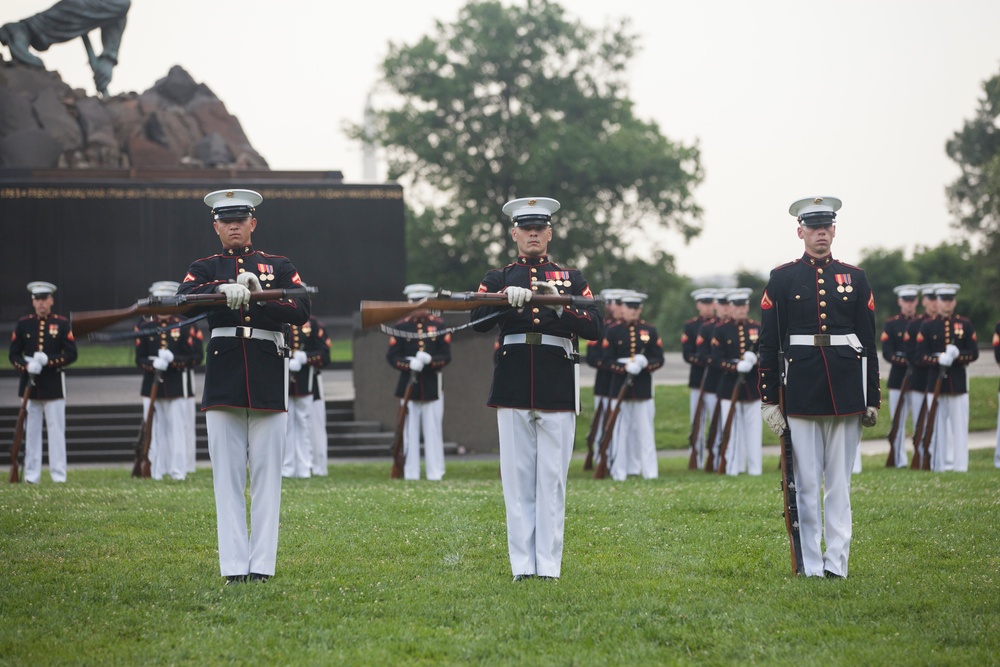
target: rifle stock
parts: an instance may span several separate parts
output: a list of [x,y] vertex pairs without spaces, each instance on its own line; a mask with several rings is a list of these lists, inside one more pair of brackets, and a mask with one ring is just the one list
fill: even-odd
[[699,386],[699,395],[695,411],[692,422],[691,430],[688,437],[688,442],[690,450],[688,465],[688,470],[694,470],[698,468],[697,457],[698,459],[697,440],[697,436],[701,429],[702,416],[704,411],[704,389],[707,376],[707,368],[705,368]]
[[889,442],[890,447],[885,466],[888,467],[895,467],[896,454],[895,443],[898,436],[901,423],[902,406],[905,405],[906,397],[906,393],[908,389],[911,370],[912,369],[908,368],[900,387],[900,396],[896,406],[894,407],[892,423],[890,430],[887,437]]
[[157,397],[162,372],[156,369],[150,391],[149,404],[140,431],[136,447],[136,459],[132,471],[132,478],[151,478],[151,464],[149,458],[155,402]]
[[921,455],[920,450],[923,440],[923,433],[926,421],[927,404],[926,397],[926,392],[924,392],[923,399],[921,400],[920,409],[914,423],[914,433],[912,442],[914,449],[914,455],[910,467],[911,470],[919,470],[921,467]]
[[390,479],[401,479],[403,476],[403,470],[405,462],[403,448],[404,434],[407,417],[408,406],[418,375],[416,371],[410,371],[410,377],[405,390],[397,416],[396,425],[392,450],[392,465],[390,473]]
[[14,434],[11,449],[11,467],[9,477],[9,483],[20,483],[20,479],[18,458],[24,435],[27,405],[30,395],[30,390],[34,385],[34,381],[29,374],[29,381],[24,390],[21,403],[16,422]]
[[744,381],[744,374],[739,372],[738,377],[731,394],[730,404],[723,430],[722,440],[720,444],[717,474],[721,475],[725,474],[727,465],[727,452],[732,429],[732,424],[740,388]]
[[935,382],[932,396],[930,406],[927,410],[924,427],[923,440],[923,454],[921,458],[921,470],[931,470],[930,461],[930,447],[933,436],[940,393],[943,380],[947,378],[948,372],[947,367],[941,367]]
[[[369,329],[379,325],[397,321],[417,310],[450,311],[470,311],[483,305],[508,306],[507,295],[503,293],[462,292],[458,293],[443,292],[434,297],[429,297],[413,302],[381,301],[362,301],[360,305],[362,328]],[[574,295],[552,295],[539,293],[532,296],[531,303],[541,305],[584,306],[594,303],[595,299]]]
[[782,448],[780,464],[782,479],[782,489],[784,505],[784,516],[786,528],[790,542],[790,555],[793,574],[797,576],[804,573],[804,567],[797,504],[797,495],[794,474],[793,442],[784,407],[784,387],[779,386],[779,408],[785,420],[785,428],[780,437]]
[[719,421],[721,414],[721,401],[717,400],[714,409],[705,443],[706,450],[704,472],[711,472],[715,471],[715,458],[714,443],[718,430]]
[[616,397],[614,406],[611,409],[604,422],[602,436],[598,453],[598,463],[595,469],[594,475],[594,479],[605,479],[609,473],[608,456],[608,451],[622,403],[628,390],[633,385],[633,376],[628,373]]
[[601,401],[597,405],[587,437],[587,453],[583,468],[585,471],[593,469],[594,447],[594,443],[599,426],[604,415],[605,401]]
[[[226,305],[226,295],[221,293],[206,293],[204,294],[188,294],[141,299],[128,308],[108,310],[75,312],[70,313],[71,327],[75,335],[85,335],[113,325],[120,322],[142,316],[148,316],[184,313],[196,307]],[[314,286],[307,287],[264,290],[252,293],[252,301],[256,302],[277,300],[285,297],[309,295],[318,291]]]

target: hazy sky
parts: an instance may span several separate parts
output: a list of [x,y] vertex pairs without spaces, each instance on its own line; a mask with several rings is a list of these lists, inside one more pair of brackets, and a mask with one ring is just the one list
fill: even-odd
[[[830,194],[844,199],[833,254],[847,262],[858,262],[862,249],[874,246],[911,249],[953,238],[944,190],[959,172],[943,151],[946,140],[975,112],[984,81],[1000,71],[1000,2],[981,0],[897,0],[661,2],[646,0],[563,0],[568,13],[594,28],[626,15],[641,38],[642,52],[632,61],[630,94],[641,118],[656,121],[665,137],[701,146],[705,179],[694,195],[704,210],[704,233],[687,247],[672,237],[670,245],[680,272],[693,277],[745,269],[763,272],[802,253],[788,206],[796,198]],[[340,169],[348,182],[362,179],[361,150],[341,134],[342,120],[358,121],[389,42],[410,43],[433,30],[434,21],[453,22],[463,1],[366,0],[354,3],[289,0],[281,4],[256,0],[133,0],[110,93],[146,90],[176,64],[210,87],[239,119],[252,143],[275,170]],[[71,85],[94,91],[83,45],[76,39],[39,55]],[[51,6],[55,0],[3,0],[0,21],[18,20]]]

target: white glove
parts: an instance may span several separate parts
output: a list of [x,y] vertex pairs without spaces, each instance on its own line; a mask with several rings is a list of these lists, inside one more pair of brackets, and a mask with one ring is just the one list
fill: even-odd
[[639,353],[634,355],[633,360],[639,364],[642,369],[645,369],[649,363],[647,357],[643,354]]
[[237,310],[247,305],[250,300],[250,290],[243,285],[236,283],[221,284],[216,290],[220,293],[225,294],[227,301],[227,306],[234,310]]
[[[547,282],[541,281],[533,281],[532,285],[536,287],[539,294],[558,296],[559,292],[555,286]],[[547,307],[553,310],[557,316],[561,316],[563,312],[563,307],[558,305],[547,305]]]
[[763,419],[770,429],[776,435],[780,436],[784,431],[786,426],[784,417],[782,414],[778,405],[770,404],[762,404],[761,408]]
[[515,286],[510,286],[504,289],[504,292],[507,296],[508,302],[513,308],[522,308],[526,302],[530,301],[533,292],[529,289]]
[[737,363],[736,368],[739,373],[748,373],[753,369],[754,365],[752,362],[746,359],[742,359]]
[[410,370],[414,372],[418,372],[422,371],[425,365],[418,357],[409,358],[409,366]]
[[43,368],[41,364],[33,358],[27,363],[27,372],[32,375],[37,375],[41,373]]
[[633,360],[625,363],[625,369],[627,373],[634,376],[639,374],[642,370],[642,367],[637,361]]
[[[948,344],[946,348],[945,352],[950,356],[953,361],[959,356],[960,352],[958,348],[952,344]],[[37,359],[37,352],[36,357]]]
[[48,364],[49,358],[46,353],[41,351],[37,351],[34,355],[34,360],[38,362],[42,367],[46,366]]
[[940,366],[945,367],[950,367],[953,363],[954,360],[947,351],[940,354],[938,358],[938,362]]
[[302,368],[302,363],[298,359],[293,356],[289,361],[289,370],[292,372],[299,372]]
[[255,292],[262,291],[262,286],[257,275],[250,272],[243,272],[237,278],[237,284],[241,285],[249,289],[250,292]]
[[174,354],[168,349],[164,348],[158,350],[158,357],[165,360],[168,364],[174,361]]
[[754,352],[747,350],[749,351],[744,352],[742,359],[749,362],[751,366],[757,364],[758,360],[758,356]]
[[869,428],[873,427],[877,424],[878,418],[878,409],[872,406],[866,407],[866,413],[861,417],[862,425]]
[[425,351],[421,350],[416,353],[415,358],[421,362],[425,366],[431,363],[432,359],[431,355]]
[[151,359],[151,363],[156,370],[162,371],[166,371],[169,366],[169,362],[165,359],[159,356]]
[[306,364],[308,359],[306,353],[302,350],[296,350],[293,354],[293,359],[298,362],[300,366]]

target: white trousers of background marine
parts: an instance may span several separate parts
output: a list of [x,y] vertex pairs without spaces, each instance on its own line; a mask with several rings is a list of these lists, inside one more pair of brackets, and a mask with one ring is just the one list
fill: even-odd
[[566,483],[575,437],[576,413],[571,411],[549,411],[497,408],[500,451],[500,465],[506,513],[509,558],[513,575],[532,575],[560,577],[565,518]]
[[[755,477],[762,474],[762,431],[763,425],[760,400],[738,401],[734,413],[729,442],[727,446],[725,474],[734,476],[744,472]],[[728,416],[731,403],[729,399],[722,400],[721,414]],[[719,426],[724,430],[724,423]]]
[[[166,475],[176,480],[182,480],[186,478],[188,463],[187,438],[185,431],[188,398],[157,398],[155,403],[149,451],[151,479],[160,480]],[[143,415],[148,413],[150,399],[142,397]]]
[[[823,576],[825,570],[845,578],[848,573],[848,561],[852,530],[852,516],[850,498],[850,486],[852,469],[861,439],[861,415],[846,416],[788,417],[793,444],[793,461],[804,570],[806,576]],[[826,551],[822,551],[821,540],[825,542]]]
[[328,445],[327,422],[327,409],[323,385],[317,377],[319,384],[319,396],[314,398],[312,405],[311,426],[312,432],[310,440],[312,448],[312,476],[328,476]]
[[[911,401],[909,396],[903,396],[901,402],[899,389],[889,389],[889,396],[890,424],[896,420],[896,412],[899,412],[897,436],[893,444],[895,456],[893,464],[897,468],[906,468],[908,464],[906,448],[906,424],[908,415],[912,414],[912,418],[915,423],[917,415],[911,411]],[[907,391],[907,394],[916,393]]]
[[[244,408],[213,408],[205,412],[216,504],[220,567],[222,576],[256,574],[273,575],[275,571],[280,510],[282,457],[285,445],[287,413],[251,410]],[[250,519],[248,527],[245,496],[248,467],[250,480]]]
[[968,393],[963,394],[939,395],[931,455],[931,469],[938,472],[945,471],[968,472],[968,436],[969,404]]
[[313,398],[312,394],[303,396],[288,396],[288,415],[286,429],[286,442],[282,468],[282,476],[288,478],[306,478],[310,477],[312,466],[313,453],[311,441],[312,437],[311,423]]
[[29,399],[27,403],[25,425],[25,452],[23,478],[28,483],[39,483],[41,478],[43,451],[43,416],[48,438],[49,472],[53,482],[61,483],[66,481],[67,464],[65,434],[65,398],[41,400]]
[[629,474],[639,474],[645,479],[654,479],[658,477],[658,460],[655,443],[654,427],[655,409],[654,399],[622,400],[611,443],[609,457],[611,478],[617,481],[624,481]]
[[426,479],[432,481],[440,481],[445,473],[444,451],[442,430],[443,410],[443,396],[433,401],[408,401],[404,437],[405,460],[404,465],[404,480],[420,480],[420,470],[421,432],[423,437]]

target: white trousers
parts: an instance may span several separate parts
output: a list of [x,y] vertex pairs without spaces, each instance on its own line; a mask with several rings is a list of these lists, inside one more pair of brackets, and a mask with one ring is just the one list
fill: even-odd
[[536,574],[542,576],[558,577],[561,571],[565,518],[566,483],[575,437],[576,416],[575,412],[550,412],[534,410],[498,408],[497,413],[500,448],[500,465],[506,512],[509,558],[513,574]]
[[[205,412],[216,502],[220,569],[223,576],[254,574],[273,575],[275,570],[280,510],[282,457],[285,444],[287,413],[258,411],[241,408],[215,408]],[[250,515],[248,526],[245,497],[248,467],[250,487]]]
[[602,440],[604,431],[603,427],[606,420],[611,403],[613,399],[606,396],[594,396],[594,408],[596,416],[598,408],[602,406],[600,418],[595,429],[595,435],[593,443],[594,450],[594,456],[593,460],[595,464],[598,461],[599,447]]
[[[906,448],[906,423],[909,415],[915,422],[917,414],[911,411],[911,401],[909,396],[904,396],[900,402],[901,391],[897,389],[889,389],[889,396],[890,424],[896,420],[896,412],[899,412],[897,436],[893,445],[895,457],[894,464],[895,468],[907,468],[908,462]],[[918,392],[906,392],[909,394]]]
[[[705,454],[704,443],[707,427],[707,421],[712,416],[709,412],[707,403],[703,405],[701,414],[698,425],[694,424],[694,419],[699,399],[702,393],[700,389],[691,387],[689,397],[689,428],[694,431],[697,425],[695,435],[695,446],[697,461],[697,466],[699,469],[703,467]],[[709,398],[709,393],[705,392],[705,398]]]
[[[926,393],[921,391],[908,391],[907,396],[908,408],[912,417],[915,430],[920,413],[921,407],[926,403]],[[920,458],[922,455],[922,449],[915,448],[913,456],[917,459],[917,465],[923,464]],[[922,442],[917,447],[922,447]]]
[[[852,530],[850,491],[851,471],[861,439],[861,421],[859,415],[842,417],[788,417],[793,443],[793,466],[797,492],[796,496],[800,526],[804,571],[807,576],[823,576],[824,570],[846,577],[848,573],[848,561]],[[825,543],[826,551],[822,551],[821,538]]]
[[968,472],[968,436],[969,404],[968,393],[962,394],[939,395],[931,454],[931,469],[938,472],[945,471]]
[[[762,472],[762,424],[761,401],[737,401],[726,456],[726,475],[736,475],[743,473],[759,477]],[[728,415],[731,401],[724,399],[721,406],[722,415]],[[724,431],[724,419],[721,427]]]
[[[994,465],[996,468],[1000,468],[1000,407],[998,407],[997,428],[997,439],[994,457]],[[1000,406],[1000,393],[998,393],[998,406]]]
[[184,422],[184,426],[186,445],[186,469],[187,473],[192,473],[196,471],[196,458],[197,436],[196,424],[197,406],[197,399],[193,396],[184,399],[185,407]]
[[442,429],[443,409],[443,396],[439,395],[439,399],[432,401],[408,401],[403,441],[405,456],[404,471],[404,480],[420,480],[420,445],[422,432],[426,472],[426,479],[439,482],[445,474],[445,466]]
[[43,421],[47,432],[48,443],[49,470],[51,481],[59,483],[65,482],[67,466],[65,431],[65,398],[44,400],[29,399],[26,406],[24,463],[23,480],[29,483],[40,483],[43,453],[43,439],[42,435]]
[[[184,480],[187,472],[188,458],[186,430],[187,398],[157,398],[154,408],[149,454],[151,478],[159,481],[166,475],[176,480]],[[142,396],[143,415],[147,415],[150,399]]]
[[288,397],[288,416],[286,430],[286,441],[282,469],[282,477],[308,478],[311,472],[313,455],[311,440],[312,434],[311,420],[313,399],[312,395]]
[[313,476],[328,476],[328,446],[327,423],[327,409],[322,383],[320,383],[319,398],[314,399],[312,405],[311,425],[312,431],[310,442],[312,447],[312,462],[311,471]]
[[610,476],[617,481],[624,481],[628,474],[641,474],[644,479],[654,479],[658,477],[658,461],[655,444],[654,429],[655,406],[653,399],[623,400],[617,419],[610,448]]
[[[725,415],[721,413],[720,399],[718,395],[714,393],[706,393],[704,401],[704,412],[705,420],[702,425],[699,435],[699,440],[701,441],[702,459],[699,468],[703,467],[707,456],[710,451],[713,455],[716,466],[718,465],[718,449],[721,442],[721,437],[724,426]],[[720,406],[720,413],[715,436],[712,442],[708,442],[708,438],[711,426],[711,422],[717,406]]]

